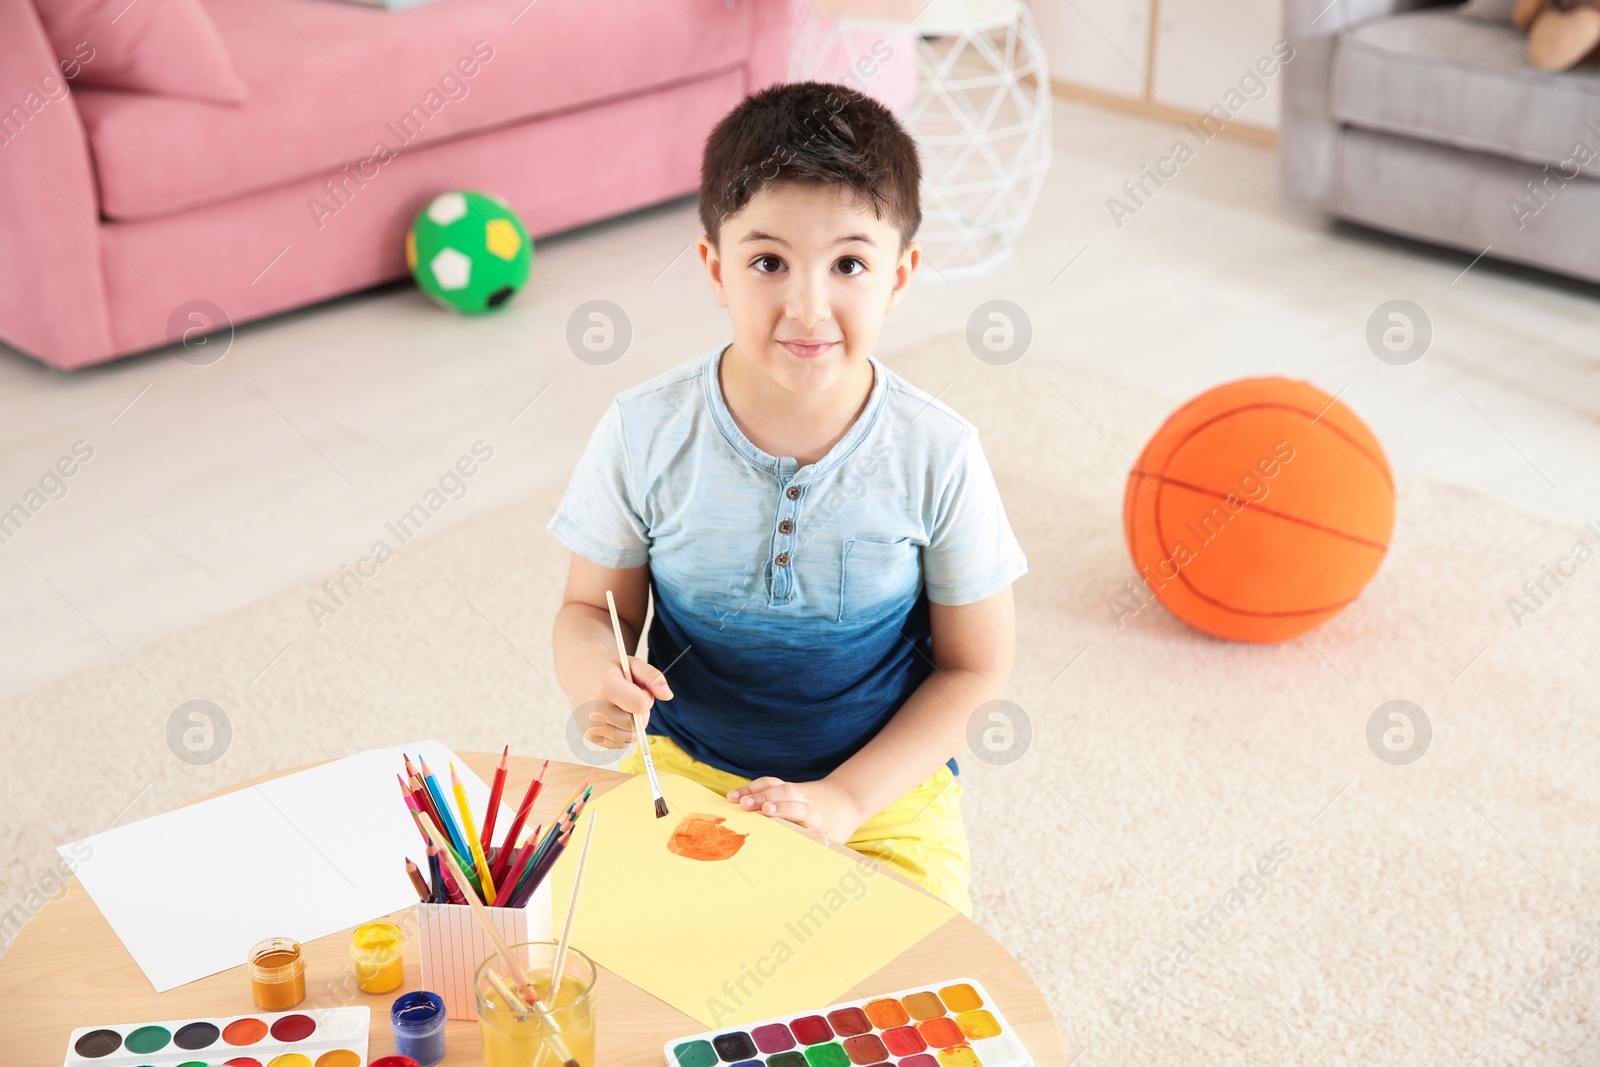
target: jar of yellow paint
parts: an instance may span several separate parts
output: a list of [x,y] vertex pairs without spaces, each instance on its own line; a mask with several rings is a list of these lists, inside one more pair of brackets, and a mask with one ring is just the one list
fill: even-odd
[[359,926],[353,931],[350,952],[355,965],[358,989],[369,994],[382,994],[398,988],[404,980],[403,969],[404,937],[399,927],[389,921],[372,921]]

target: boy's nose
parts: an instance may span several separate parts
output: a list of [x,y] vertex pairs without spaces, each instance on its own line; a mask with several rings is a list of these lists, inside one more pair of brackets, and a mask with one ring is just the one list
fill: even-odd
[[787,302],[786,315],[791,319],[809,328],[819,321],[830,317],[825,285],[820,281],[802,279],[795,280]]

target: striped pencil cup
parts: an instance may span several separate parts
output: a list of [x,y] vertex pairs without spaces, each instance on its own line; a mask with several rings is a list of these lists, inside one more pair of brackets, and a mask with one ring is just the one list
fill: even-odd
[[[477,1021],[477,1006],[473,980],[478,967],[496,950],[469,905],[418,903],[417,908],[418,944],[421,968],[421,987],[438,994],[444,1001],[448,1017],[453,1020]],[[486,908],[488,914],[507,945],[552,939],[551,889],[547,879],[522,908]]]

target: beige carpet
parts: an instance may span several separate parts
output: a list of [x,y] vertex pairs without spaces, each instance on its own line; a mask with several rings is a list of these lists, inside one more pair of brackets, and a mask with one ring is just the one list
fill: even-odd
[[[1176,403],[1063,369],[1038,353],[1004,369],[980,364],[955,336],[906,347],[887,362],[977,421],[1032,571],[1018,586],[1019,648],[1010,697],[1030,714],[1036,737],[1022,760],[1003,768],[963,759],[974,841],[976,917],[1025,962],[1054,1004],[1068,1050],[1086,1064],[1549,1065],[1600,1062],[1600,904],[1593,892],[1600,870],[1599,561],[1591,562],[1518,628],[1505,602],[1581,535],[1480,496],[1400,476],[1398,525],[1390,557],[1363,599],[1308,640],[1277,647],[1238,647],[1198,637],[1154,606],[1117,625],[1109,603],[1133,572],[1121,545],[1120,502],[1126,462]],[[563,697],[553,685],[548,639],[566,558],[542,527],[556,500],[548,495],[409,543],[319,631],[306,604],[315,587],[296,589],[4,704],[16,769],[3,785],[4,906],[25,900],[50,868],[51,844],[155,812],[248,774],[430,735],[459,748],[566,754]],[[216,701],[232,716],[233,746],[216,765],[193,768],[168,752],[164,727],[174,707],[195,697]],[[1410,767],[1381,763],[1364,740],[1372,710],[1396,697],[1422,705],[1434,725],[1431,749]],[[1226,895],[1276,846],[1280,861],[1234,912]]]

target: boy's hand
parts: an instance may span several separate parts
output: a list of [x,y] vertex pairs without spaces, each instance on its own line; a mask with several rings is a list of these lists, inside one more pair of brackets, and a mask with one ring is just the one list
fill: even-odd
[[611,663],[599,686],[598,700],[609,702],[610,706],[591,710],[588,717],[592,725],[584,730],[584,739],[590,743],[605,748],[623,748],[637,740],[634,715],[638,714],[637,725],[641,732],[648,723],[651,708],[655,699],[670,700],[673,694],[662,672],[644,660],[630,656],[628,660],[633,681],[629,682],[623,675],[620,663]]
[[840,787],[823,780],[801,783],[791,783],[768,775],[728,792],[727,799],[740,804],[743,809],[757,811],[819,833],[829,840],[844,842],[849,840],[864,820],[853,797]]

